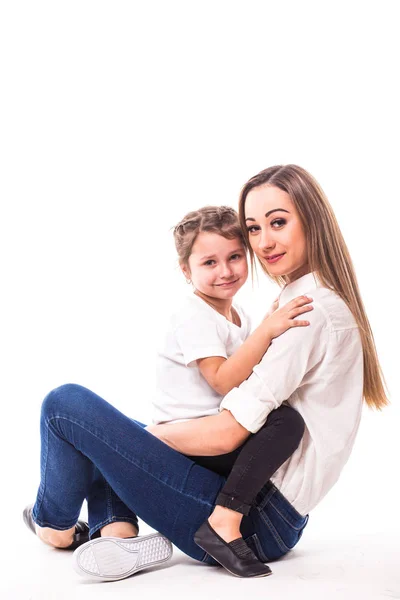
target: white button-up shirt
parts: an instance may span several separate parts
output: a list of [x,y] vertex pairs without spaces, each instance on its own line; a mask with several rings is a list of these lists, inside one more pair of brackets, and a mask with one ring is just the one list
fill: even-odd
[[269,413],[285,401],[299,412],[305,421],[306,429],[300,445],[291,457],[279,468],[271,479],[276,486],[301,515],[305,515],[320,502],[337,480],[350,454],[360,422],[363,398],[363,357],[361,341],[357,325],[353,316],[343,300],[333,291],[322,287],[312,272],[284,287],[279,299],[280,307],[300,295],[307,294],[313,298],[314,310],[300,316],[310,322],[309,326],[292,328],[274,340],[266,353],[249,378],[225,396],[219,409],[228,409],[240,424],[253,433],[257,432],[264,423]]

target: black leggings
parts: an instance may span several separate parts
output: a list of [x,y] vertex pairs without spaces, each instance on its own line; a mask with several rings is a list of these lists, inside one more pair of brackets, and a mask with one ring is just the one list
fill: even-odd
[[247,515],[258,493],[280,466],[291,456],[298,446],[302,438],[305,425],[302,417],[297,411],[287,405],[283,405],[270,413],[264,425],[256,434],[252,434],[245,443],[233,452],[217,456],[191,456],[190,458],[199,464],[221,475],[227,476],[227,480],[221,491],[217,497],[216,504]]

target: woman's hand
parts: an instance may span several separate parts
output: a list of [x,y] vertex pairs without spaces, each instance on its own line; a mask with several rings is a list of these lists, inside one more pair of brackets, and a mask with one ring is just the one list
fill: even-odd
[[[308,296],[299,296],[273,312],[268,313],[264,320],[265,326],[267,328],[268,334],[271,338],[276,338],[289,329],[293,327],[302,327],[310,325],[309,321],[296,319],[294,318],[309,311],[313,310],[313,306],[309,306],[313,299]],[[276,305],[277,306],[278,299],[277,298],[271,308]]]

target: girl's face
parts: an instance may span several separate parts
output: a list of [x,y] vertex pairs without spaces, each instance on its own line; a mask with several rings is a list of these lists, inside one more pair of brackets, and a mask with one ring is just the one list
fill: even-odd
[[245,203],[245,216],[251,248],[262,263],[268,273],[272,276],[287,276],[290,282],[309,272],[305,233],[298,213],[289,195],[275,186],[263,185],[253,189],[248,193]]
[[247,280],[248,270],[246,254],[240,238],[227,239],[217,233],[201,232],[197,237],[192,249],[188,266],[181,266],[185,276],[191,280],[196,290],[210,297],[227,300],[232,298]]

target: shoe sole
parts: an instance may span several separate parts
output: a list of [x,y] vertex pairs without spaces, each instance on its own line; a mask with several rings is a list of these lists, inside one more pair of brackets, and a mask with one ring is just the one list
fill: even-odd
[[172,543],[159,533],[134,538],[124,539],[111,537],[97,538],[82,545],[73,553],[73,562],[75,570],[82,576],[111,581],[126,578],[143,569],[165,562],[172,557]]

